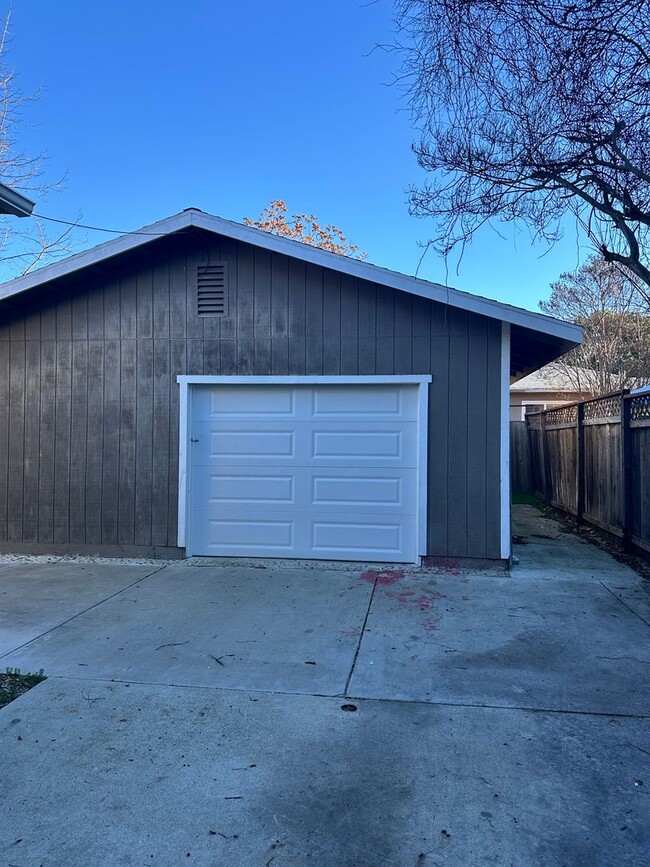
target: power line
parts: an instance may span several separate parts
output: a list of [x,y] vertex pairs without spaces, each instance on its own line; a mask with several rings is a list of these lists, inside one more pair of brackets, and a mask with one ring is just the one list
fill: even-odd
[[77,228],[82,228],[90,230],[121,235],[138,235],[156,237],[160,237],[169,234],[168,232],[148,232],[136,231],[118,230],[95,226],[54,218],[40,214],[32,214],[36,218]]

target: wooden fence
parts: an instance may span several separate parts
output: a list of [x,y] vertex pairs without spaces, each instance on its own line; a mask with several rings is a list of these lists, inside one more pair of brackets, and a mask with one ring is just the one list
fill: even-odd
[[575,515],[577,519],[594,525],[620,538],[626,548],[636,547],[650,553],[650,393],[632,394],[626,391],[526,416],[530,460],[531,490],[543,498],[546,503]]
[[530,438],[526,421],[510,421],[510,462],[511,488],[514,493],[534,493],[534,487],[530,446]]

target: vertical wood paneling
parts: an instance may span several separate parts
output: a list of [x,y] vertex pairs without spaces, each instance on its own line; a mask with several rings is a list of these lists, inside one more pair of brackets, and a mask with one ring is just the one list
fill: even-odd
[[47,298],[41,310],[41,340],[56,340],[56,308],[52,302]]
[[72,297],[71,307],[72,329],[72,339],[77,340],[86,340],[88,337],[88,306],[89,296],[86,294],[77,294]]
[[134,531],[134,543],[140,545],[150,545],[152,532],[152,487],[154,392],[154,345],[152,340],[138,340],[136,350],[136,429]]
[[220,336],[222,340],[232,340],[236,338],[237,332],[237,318],[239,287],[238,268],[238,246],[236,242],[230,239],[225,238],[221,240],[221,259],[227,263],[229,279],[229,295],[226,315],[220,319]]
[[501,455],[500,436],[501,420],[500,411],[501,389],[501,347],[502,337],[500,321],[487,320],[488,334],[488,371],[486,387],[486,459],[484,471],[486,478],[486,498],[484,507],[486,514],[486,557],[497,559],[501,557],[500,535],[501,519],[501,475],[500,471]]
[[[7,541],[7,516],[9,441],[10,417],[10,345],[8,340],[3,340],[0,344],[0,406],[5,409],[0,414],[0,542]],[[8,337],[8,328],[4,332]]]
[[120,405],[119,431],[118,544],[123,545],[134,545],[135,527],[135,485],[137,473],[136,454],[136,391],[137,387],[136,372],[136,341],[124,339],[120,343],[120,358],[119,362],[120,380],[119,407]]
[[217,339],[207,339],[202,342],[203,364],[203,373],[206,375],[221,375],[221,341]]
[[[39,478],[40,397],[41,389],[40,340],[27,340],[25,347],[25,419],[23,473],[23,517],[22,540],[28,542],[38,542]],[[27,325],[26,319],[26,334],[30,331]],[[40,334],[40,320],[37,326]]]
[[270,331],[272,339],[287,338],[289,331],[288,321],[289,297],[288,287],[289,281],[288,259],[283,256],[273,255],[271,263],[271,326]]
[[38,537],[41,542],[53,542],[53,514],[55,459],[56,403],[56,342],[52,340],[44,340],[41,344],[41,380],[39,456],[39,526]]
[[167,492],[168,501],[167,512],[167,544],[176,545],[178,524],[177,518],[178,475],[179,435],[179,390],[176,380],[177,376],[188,372],[188,343],[183,340],[171,340],[170,345],[169,409],[169,442],[168,446],[169,464],[169,482]]
[[394,370],[409,374],[413,372],[413,342],[414,338],[413,319],[413,296],[403,292],[394,291],[394,339],[393,366]]
[[[21,541],[23,530],[23,490],[24,440],[25,426],[24,422],[25,408],[25,343],[17,340],[11,342],[10,349],[9,380],[9,432],[8,457],[8,541]],[[21,319],[21,331],[24,336],[24,323]]]
[[467,556],[483,558],[487,556],[486,549],[486,480],[485,467],[487,448],[486,428],[487,406],[488,343],[487,320],[477,317],[469,317],[468,363],[469,367],[468,378],[467,417],[466,422],[468,434],[467,467],[468,514],[467,523]]
[[170,260],[164,259],[163,261],[154,265],[152,271],[152,294],[153,338],[168,338],[170,334],[170,316],[171,312],[170,291]]
[[96,288],[91,287],[87,296],[87,336],[89,340],[102,340],[104,337],[104,320],[103,316],[104,300],[104,294],[103,287],[100,286]]
[[289,329],[288,368],[289,374],[298,375],[304,374],[306,369],[306,348],[305,344],[306,330],[306,305],[305,268],[304,262],[291,259],[288,263],[289,287],[288,291],[289,319],[288,323]]
[[104,416],[105,412],[104,379],[104,342],[92,340],[88,342],[88,367],[87,394],[88,402],[85,489],[85,540],[87,544],[98,545],[102,543],[102,495]]
[[204,337],[204,319],[198,316],[197,307],[196,283],[198,266],[203,262],[202,252],[190,245],[186,256],[185,279],[186,315],[186,333],[188,338],[198,339]]
[[139,339],[153,338],[153,268],[149,268],[138,271],[136,278],[136,300],[135,333],[126,335],[123,328],[123,336],[136,337]]
[[236,375],[238,370],[237,363],[237,341],[233,339],[220,340],[220,347],[221,369],[222,375]]
[[358,337],[359,315],[359,280],[348,275],[341,275],[340,289],[341,293],[340,322],[341,336],[340,359],[340,373],[347,375],[357,375],[359,371]]
[[[85,544],[86,482],[86,460],[88,436],[88,343],[84,340],[77,340],[72,343],[71,437],[70,485],[69,492],[70,543]],[[91,448],[96,448],[95,443],[91,442]],[[74,304],[73,306],[73,324],[74,322]]]
[[72,338],[72,306],[70,298],[61,298],[58,302],[55,309],[56,329],[56,340],[68,340]]
[[170,452],[171,448],[170,437],[170,392],[178,387],[172,382],[170,374],[170,340],[156,340],[153,344],[153,408],[152,431],[152,478],[151,545],[175,545],[175,540],[168,540],[168,515],[170,491]]
[[237,330],[236,335],[238,339],[252,340],[254,329],[254,248],[246,244],[238,246],[237,261]]
[[271,255],[269,251],[258,248],[254,251],[253,298],[254,315],[253,324],[255,336],[261,339],[270,337],[271,325]]
[[468,497],[468,424],[470,413],[468,398],[469,390],[469,316],[465,310],[449,309],[450,342],[449,347],[449,375],[450,397],[448,407],[449,439],[448,488],[453,497],[453,508],[449,509],[448,528],[448,548],[450,552],[466,551],[470,505]]
[[55,424],[54,483],[53,518],[53,541],[57,543],[69,543],[70,527],[69,504],[70,467],[71,453],[71,400],[72,378],[72,345],[70,340],[58,340],[56,346],[56,391]]
[[120,342],[115,340],[105,340],[104,345],[104,358],[103,433],[101,502],[102,503],[101,538],[103,545],[118,545],[118,516],[119,506],[118,501],[120,474]]
[[422,298],[413,296],[411,300],[412,306],[412,374],[426,374],[431,372],[431,346],[432,310],[440,305],[434,305]]
[[104,338],[107,340],[118,340],[121,336],[120,299],[120,282],[118,277],[106,283],[104,290],[103,299],[104,304],[103,319]]
[[36,306],[33,308],[27,310],[24,320],[25,338],[27,340],[41,341],[41,310]]
[[169,298],[169,334],[171,338],[178,338],[185,337],[186,333],[187,301],[186,268],[186,259],[184,255],[177,254],[171,257],[169,264],[168,280]]
[[[136,339],[138,332],[137,322],[138,310],[137,274],[129,274],[120,279],[119,286],[119,295],[120,337],[123,339]],[[150,323],[148,323],[150,331]]]
[[449,419],[448,415],[450,398],[449,363],[449,335],[446,308],[440,305],[433,305],[432,310],[431,327],[432,331],[430,368],[432,375],[429,398],[429,446],[428,469],[428,550],[431,555],[448,556],[449,487],[448,466],[450,457],[449,448]]
[[358,374],[363,375],[372,375],[376,373],[376,355],[377,349],[376,326],[376,285],[360,280],[359,285],[358,330],[356,337],[358,345]]
[[305,372],[308,375],[322,375],[323,365],[323,269],[308,263],[305,268]]

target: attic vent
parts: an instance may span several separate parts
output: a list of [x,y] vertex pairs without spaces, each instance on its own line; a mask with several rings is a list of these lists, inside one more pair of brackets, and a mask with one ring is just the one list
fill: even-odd
[[225,316],[227,311],[227,300],[226,296],[227,280],[227,262],[219,262],[214,264],[204,265],[199,265],[197,269],[197,316]]

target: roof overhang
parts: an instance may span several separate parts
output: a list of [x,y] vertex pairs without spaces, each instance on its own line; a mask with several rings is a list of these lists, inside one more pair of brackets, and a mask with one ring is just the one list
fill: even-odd
[[9,187],[0,183],[0,213],[21,217],[31,216],[35,203],[30,200]]
[[504,322],[511,324],[511,376],[518,378],[557,358],[580,343],[582,339],[582,328],[544,315],[410,276],[328,251],[190,208],[180,213],[126,234],[10,281],[0,286],[0,300],[12,297],[36,287],[76,273],[85,268],[101,264],[121,254],[145,245],[158,238],[194,228],[223,236],[330,269]]

